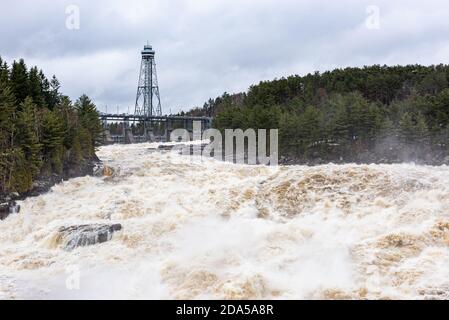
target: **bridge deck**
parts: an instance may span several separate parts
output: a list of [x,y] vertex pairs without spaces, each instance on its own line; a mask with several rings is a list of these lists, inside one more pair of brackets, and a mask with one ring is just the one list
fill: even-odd
[[128,120],[145,121],[149,121],[153,120],[156,121],[163,121],[170,120],[174,121],[179,120],[179,121],[183,120],[198,121],[209,122],[213,119],[209,117],[204,117],[182,116],[152,116],[138,115],[122,114],[118,114],[100,113],[100,119],[105,120],[124,120],[124,119]]
[[[128,143],[148,141],[169,141],[171,132],[177,128],[185,128],[190,134],[193,138],[193,126],[194,122],[201,122],[201,132],[211,127],[212,122],[212,118],[206,117],[178,116],[152,116],[121,114],[116,114],[100,113],[99,118],[103,121],[105,130],[104,137],[105,142],[114,143]],[[109,128],[108,121],[113,122],[124,122],[123,133],[120,135],[111,135],[109,132]],[[137,133],[129,123],[143,123],[143,132]]]

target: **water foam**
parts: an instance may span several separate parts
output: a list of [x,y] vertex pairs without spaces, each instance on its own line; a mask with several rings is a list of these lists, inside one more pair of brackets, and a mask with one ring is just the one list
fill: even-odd
[[[437,167],[409,165],[339,165],[275,167],[237,165],[211,160],[200,161],[185,156],[151,150],[156,146],[148,144],[106,146],[100,149],[99,157],[116,172],[112,177],[84,177],[69,180],[55,186],[50,193],[21,201],[21,213],[12,215],[0,223],[0,298],[155,298],[293,299],[448,298],[449,288],[449,209],[449,169],[445,166]],[[123,227],[108,242],[67,251],[56,240],[59,227],[91,223],[121,223]],[[69,266],[76,266],[80,270],[79,289],[66,288]]]

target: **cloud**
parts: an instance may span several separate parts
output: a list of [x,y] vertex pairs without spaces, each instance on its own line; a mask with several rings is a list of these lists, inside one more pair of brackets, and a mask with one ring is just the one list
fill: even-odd
[[[92,97],[100,109],[120,107],[121,111],[133,110],[142,47],[148,39],[155,49],[163,111],[176,111],[200,105],[210,97],[217,96],[225,92],[245,91],[249,85],[277,77],[327,70],[337,67],[370,65],[375,63],[398,64],[417,63],[428,64],[449,63],[449,40],[447,36],[449,29],[449,6],[444,0],[412,1],[366,1],[354,0],[338,1],[248,0],[206,1],[196,0],[127,1],[111,0],[90,1],[84,0],[40,1],[37,7],[35,1],[18,0],[2,8],[0,23],[0,54],[9,61],[22,57],[30,64],[41,66],[49,75],[56,74],[62,83],[64,92],[75,98],[84,92]],[[80,8],[80,30],[68,30],[65,25],[66,18],[65,7],[74,4]],[[380,29],[369,29],[366,24],[367,14],[366,9],[371,4],[380,9]]]

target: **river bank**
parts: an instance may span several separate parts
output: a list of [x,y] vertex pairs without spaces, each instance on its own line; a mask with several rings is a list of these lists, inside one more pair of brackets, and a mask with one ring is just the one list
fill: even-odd
[[10,214],[19,212],[21,207],[17,205],[17,201],[23,200],[29,197],[36,197],[49,191],[56,184],[69,179],[94,174],[94,169],[102,164],[96,155],[90,159],[82,161],[80,164],[72,165],[67,164],[63,166],[63,171],[61,174],[55,173],[48,175],[41,175],[33,182],[33,186],[29,191],[21,193],[14,192],[5,194],[0,193],[0,220],[6,219]]

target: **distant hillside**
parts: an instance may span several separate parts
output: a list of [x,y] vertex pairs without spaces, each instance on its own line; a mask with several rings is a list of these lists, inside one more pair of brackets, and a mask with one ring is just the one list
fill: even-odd
[[338,69],[329,72],[309,74],[305,76],[296,75],[264,82],[251,86],[248,92],[231,95],[225,93],[220,97],[208,101],[203,107],[191,110],[187,114],[199,116],[213,116],[215,128],[280,128],[281,155],[285,163],[364,162],[392,162],[415,161],[432,164],[439,164],[449,161],[448,145],[449,131],[449,65],[427,66],[416,65],[398,66],[383,66],[375,65],[370,67]]

